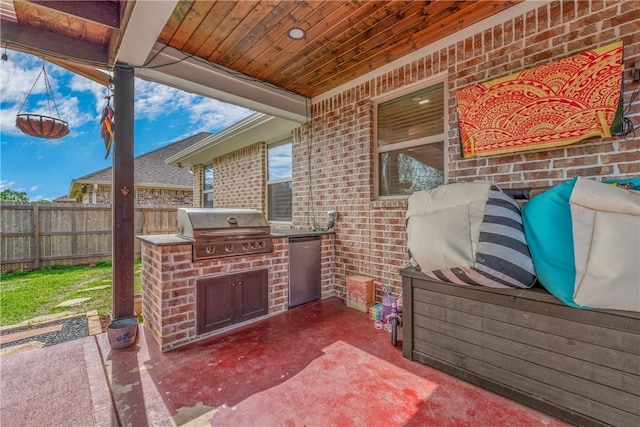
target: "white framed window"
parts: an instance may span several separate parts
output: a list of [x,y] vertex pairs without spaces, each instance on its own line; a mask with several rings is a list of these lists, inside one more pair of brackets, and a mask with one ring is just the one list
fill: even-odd
[[445,182],[446,160],[445,146],[446,134],[445,128],[446,118],[445,83],[441,81],[419,89],[415,88],[375,101],[376,157],[375,177],[376,189],[376,196],[381,198],[407,196],[416,191],[437,187]]
[[209,208],[214,206],[214,195],[213,191],[214,179],[214,172],[213,165],[205,165],[203,169],[202,195],[202,207]]
[[267,217],[269,221],[288,222],[292,222],[292,143],[291,138],[268,145],[267,151]]

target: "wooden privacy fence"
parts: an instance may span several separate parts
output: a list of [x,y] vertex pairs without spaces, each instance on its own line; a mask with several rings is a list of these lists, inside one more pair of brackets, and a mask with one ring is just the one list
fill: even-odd
[[[0,267],[2,271],[29,270],[49,266],[89,264],[97,261],[112,260],[112,211],[110,206],[99,206],[39,203],[0,202]],[[168,207],[164,208],[135,208],[135,234],[171,234],[176,233],[177,207]],[[140,256],[140,243],[136,238],[135,247],[135,255]]]

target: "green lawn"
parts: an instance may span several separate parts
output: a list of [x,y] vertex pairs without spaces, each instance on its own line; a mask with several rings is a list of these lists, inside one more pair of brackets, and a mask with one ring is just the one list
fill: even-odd
[[[64,311],[72,311],[76,313],[82,313],[93,310],[97,310],[101,316],[111,315],[112,282],[112,267],[111,262],[99,262],[92,266],[80,266],[47,268],[26,272],[22,271],[0,274],[0,326],[12,325],[39,316],[52,314]],[[141,281],[141,263],[138,259],[134,264],[134,294],[140,294],[142,286]],[[54,307],[64,301],[88,296],[90,300],[72,307]]]

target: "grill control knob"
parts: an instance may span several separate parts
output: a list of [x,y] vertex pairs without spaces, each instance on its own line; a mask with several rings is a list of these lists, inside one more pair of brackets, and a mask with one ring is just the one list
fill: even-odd
[[231,252],[233,249],[233,245],[231,244],[226,244],[225,247],[225,251],[227,252]]
[[255,249],[256,248],[258,247],[258,243],[254,241],[252,242],[251,243],[251,247]]
[[248,242],[244,242],[242,246],[244,250],[248,250],[250,248],[250,244]]
[[215,251],[215,247],[213,246],[206,246],[206,250],[207,254],[213,254]]
[[258,247],[260,248],[264,248],[266,247],[266,243],[265,241],[261,241],[258,243]]

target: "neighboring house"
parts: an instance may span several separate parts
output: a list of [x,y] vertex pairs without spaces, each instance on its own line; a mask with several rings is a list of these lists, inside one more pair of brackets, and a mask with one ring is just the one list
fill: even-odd
[[[456,90],[546,63],[623,39],[626,62],[624,103],[626,109],[633,92],[633,58],[638,58],[637,28],[640,18],[626,2],[578,2],[580,7],[565,7],[563,2],[544,3],[524,2],[431,45],[416,51],[364,76],[311,100],[311,112],[306,123],[301,125],[260,115],[254,115],[215,136],[169,158],[173,164],[191,165],[194,172],[194,206],[254,208],[263,210],[274,224],[303,228],[326,225],[328,210],[340,212],[335,228],[334,278],[336,291],[343,292],[346,276],[357,274],[373,277],[399,291],[401,285],[400,268],[408,266],[404,219],[410,192],[444,182],[491,180],[505,187],[546,186],[558,184],[576,175],[598,179],[631,177],[640,174],[638,137],[594,138],[564,147],[478,158],[463,159],[460,154],[456,102]],[[428,97],[425,112],[418,124],[405,119]],[[637,99],[628,113],[637,126],[639,104]],[[288,160],[284,174],[275,174],[277,165]]]
[[188,165],[194,171],[194,207],[239,208],[255,209],[265,212],[270,221],[290,224],[292,220],[292,130],[299,126],[297,123],[259,113],[255,113],[223,131],[197,143],[167,159],[170,163]]
[[[140,207],[192,206],[193,200],[193,175],[189,168],[180,165],[168,164],[164,161],[173,155],[207,139],[211,134],[206,132],[202,132],[192,136],[139,156],[134,159],[135,177],[135,206]],[[70,187],[68,197],[84,204],[95,205],[111,205],[112,166],[98,171],[73,180]]]

